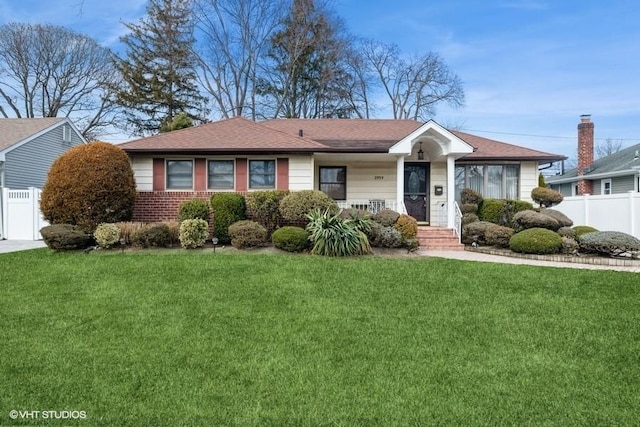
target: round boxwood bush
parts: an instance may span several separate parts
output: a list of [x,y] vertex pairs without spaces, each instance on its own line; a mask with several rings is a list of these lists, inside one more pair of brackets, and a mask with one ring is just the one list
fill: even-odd
[[179,234],[179,239],[182,247],[186,249],[191,249],[204,246],[208,236],[208,223],[203,219],[198,218],[194,219],[185,219],[180,223]]
[[579,240],[582,235],[587,233],[596,232],[600,230],[590,226],[578,225],[580,226],[575,226],[571,229],[573,229],[576,240]]
[[532,190],[531,197],[533,201],[537,203],[542,207],[550,207],[558,204],[563,201],[563,196],[560,192],[544,187],[537,187]]
[[315,210],[326,211],[331,215],[335,215],[339,212],[339,208],[335,201],[323,192],[316,190],[303,190],[290,193],[282,199],[279,209],[284,221],[290,224],[295,224],[306,225],[309,221],[306,215]]
[[402,235],[398,230],[393,227],[385,227],[375,222],[367,233],[371,246],[382,248],[401,248],[404,244]]
[[234,223],[229,227],[228,231],[232,246],[239,249],[264,246],[267,241],[267,232],[265,228],[257,222],[249,220],[244,220]]
[[626,233],[614,231],[601,231],[582,234],[579,240],[580,251],[588,253],[594,253],[616,257],[640,258],[640,239]]
[[571,239],[576,240],[576,234],[574,230],[570,227],[562,227],[556,232],[562,237],[566,237]]
[[525,210],[515,214],[513,218],[513,229],[517,232],[531,228],[543,228],[556,231],[561,228],[561,224],[553,217],[531,210]]
[[509,241],[509,247],[512,251],[527,254],[551,254],[558,253],[562,247],[563,242],[562,237],[555,232],[544,228],[530,228],[513,235]]
[[417,236],[418,224],[416,219],[406,214],[401,214],[398,218],[394,225],[394,229],[395,228],[401,233],[402,237],[405,241],[411,240],[415,240]]
[[112,144],[101,142],[93,142],[71,148],[63,154],[53,163],[42,191],[40,205],[43,216],[50,224],[76,224],[87,233],[92,233],[99,224],[131,220],[136,193],[134,177],[128,158],[123,150]]
[[78,226],[69,224],[56,224],[44,227],[40,231],[40,232],[46,245],[51,249],[57,251],[84,249],[90,246],[93,242],[93,238]]
[[471,213],[465,213],[467,214],[463,214],[461,221],[462,226],[464,226],[474,222],[478,222],[479,218],[477,214]]
[[217,193],[211,196],[211,205],[213,213],[213,220],[214,226],[213,235],[218,239],[220,243],[228,243],[232,240],[229,235],[229,227],[233,224],[246,218],[246,204],[244,196],[238,193]]
[[394,211],[390,209],[384,209],[374,214],[372,220],[384,227],[390,227],[394,226],[400,215],[399,213]]
[[149,223],[134,231],[131,236],[131,244],[145,248],[152,247],[167,247],[171,245],[172,238],[169,226],[165,223]]
[[472,213],[473,214],[477,214],[478,212],[478,206],[477,204],[469,203],[463,203],[460,207],[461,212],[463,215]]
[[250,192],[245,196],[246,202],[246,217],[251,220],[256,221],[266,228],[269,234],[273,232],[283,221],[279,207],[282,200],[289,194],[289,190],[267,190],[263,191],[254,191]]
[[569,227],[573,226],[573,221],[563,213],[559,211],[554,209],[545,208],[541,209],[540,213],[546,215],[550,216],[556,220],[563,227]]
[[486,228],[485,235],[486,244],[492,246],[500,247],[504,248],[509,247],[509,243],[510,239],[514,234],[514,230],[510,228],[495,224]]
[[507,204],[505,200],[485,198],[480,205],[478,209],[478,215],[481,221],[491,222],[495,224],[505,224],[507,221],[505,212]]
[[96,228],[93,234],[96,241],[101,248],[108,248],[114,245],[119,242],[120,238],[120,228],[116,224],[112,223],[100,223]]
[[309,235],[303,228],[294,226],[285,226],[274,231],[271,238],[274,246],[279,249],[289,252],[301,252],[308,248],[310,245]]
[[208,201],[200,199],[192,199],[184,202],[180,204],[178,215],[178,222],[182,222],[188,219],[201,219],[208,223],[210,214],[209,209],[209,205]]
[[480,205],[483,199],[483,197],[477,192],[469,188],[464,188],[461,192],[461,203],[464,204],[470,203],[471,204]]
[[461,236],[462,243],[469,245],[475,242],[479,244],[486,244],[485,233],[489,227],[496,224],[484,221],[476,221],[478,222],[473,222],[462,227],[462,238]]

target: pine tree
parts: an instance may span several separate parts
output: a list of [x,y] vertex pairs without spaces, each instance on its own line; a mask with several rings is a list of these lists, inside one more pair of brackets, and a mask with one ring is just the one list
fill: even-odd
[[192,48],[194,41],[190,4],[189,0],[150,0],[147,9],[147,16],[137,24],[125,24],[131,33],[121,38],[126,47],[127,57],[118,61],[118,67],[123,74],[124,86],[117,94],[118,103],[125,108],[125,114],[129,125],[137,135],[158,133],[164,125],[171,123],[178,114],[183,113],[195,121],[203,121],[206,115],[205,98],[200,94],[196,81],[197,77],[194,69],[196,61]]

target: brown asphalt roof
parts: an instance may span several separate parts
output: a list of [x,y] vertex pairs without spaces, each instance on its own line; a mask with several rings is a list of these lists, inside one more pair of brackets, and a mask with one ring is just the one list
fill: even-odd
[[[423,123],[411,120],[373,119],[277,119],[260,122],[256,122],[243,118],[233,118],[144,138],[119,145],[127,152],[197,152],[201,153],[228,152],[369,152],[387,153],[390,147],[423,125]],[[562,160],[564,156],[555,155],[477,136],[458,131],[450,131],[456,136],[474,147],[474,152],[463,158],[470,160],[524,159],[539,160]]]
[[327,147],[311,139],[292,135],[267,127],[253,121],[239,117],[204,124],[167,133],[163,133],[118,145],[127,152],[260,152],[276,151],[281,152],[309,152],[326,150]]
[[67,120],[64,118],[2,118],[0,121],[0,150],[4,150],[62,121]]

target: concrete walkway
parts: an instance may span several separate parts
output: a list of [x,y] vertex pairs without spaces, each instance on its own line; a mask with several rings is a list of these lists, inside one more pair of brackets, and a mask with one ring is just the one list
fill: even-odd
[[0,240],[0,253],[6,253],[39,248],[46,247],[45,243],[41,240],[37,241],[29,240]]
[[504,256],[494,255],[468,251],[424,251],[417,251],[421,255],[429,257],[436,257],[461,260],[469,261],[488,262],[507,264],[525,265],[564,268],[604,270],[640,273],[640,265],[636,266],[595,265],[591,264],[549,261],[535,260],[520,258],[515,258]]

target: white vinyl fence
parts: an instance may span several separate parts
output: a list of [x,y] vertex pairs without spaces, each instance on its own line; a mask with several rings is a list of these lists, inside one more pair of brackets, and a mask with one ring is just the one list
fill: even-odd
[[23,190],[13,190],[3,187],[0,202],[0,238],[11,240],[38,240],[42,239],[39,230],[48,224],[42,217],[39,206],[41,190],[36,188],[30,187],[29,189]]
[[640,238],[640,192],[629,192],[625,194],[601,195],[588,195],[572,197],[565,197],[561,203],[553,208],[567,215],[577,225],[588,225],[602,231],[620,231]]

